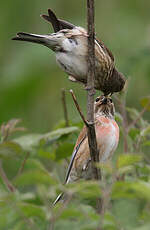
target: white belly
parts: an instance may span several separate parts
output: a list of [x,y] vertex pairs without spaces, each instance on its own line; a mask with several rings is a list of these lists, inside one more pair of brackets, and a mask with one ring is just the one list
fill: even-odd
[[82,79],[80,78],[86,79],[87,71],[87,64],[85,58],[85,56],[78,56],[71,54],[61,52],[57,52],[59,53],[56,53],[56,59],[59,65],[64,71],[70,75],[74,76],[77,79]]

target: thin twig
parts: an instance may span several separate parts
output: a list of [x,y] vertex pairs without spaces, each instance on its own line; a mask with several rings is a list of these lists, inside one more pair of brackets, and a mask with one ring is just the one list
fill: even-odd
[[66,127],[70,126],[69,125],[68,112],[67,111],[66,98],[65,89],[62,89],[62,93],[61,91],[62,95],[62,102],[64,114],[65,122]]
[[87,128],[89,125],[82,112],[80,107],[78,103],[75,95],[73,91],[74,90],[70,90],[70,92],[71,94],[76,107],[83,121]]
[[140,120],[143,115],[147,110],[150,105],[150,101],[141,111],[136,119],[131,122],[132,123],[128,125],[127,131],[129,132],[130,128],[132,128],[138,121],[139,120]]
[[8,178],[3,169],[2,162],[0,159],[0,175],[3,181],[3,182],[7,188],[10,192],[15,192],[16,190],[12,183],[10,182]]
[[120,109],[120,114],[122,115],[123,121],[122,123],[123,131],[124,147],[124,152],[127,153],[128,151],[128,143],[127,139],[128,131],[128,124],[127,117],[126,108],[126,104],[125,97],[121,102],[121,100],[118,96],[114,95],[115,98],[118,103],[119,111]]
[[30,154],[31,153],[27,152],[23,161],[22,162],[22,163],[18,171],[17,176],[18,176],[23,172],[25,164]]

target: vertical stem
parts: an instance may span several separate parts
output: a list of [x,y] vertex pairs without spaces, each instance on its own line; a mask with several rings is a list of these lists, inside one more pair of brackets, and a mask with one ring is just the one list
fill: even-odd
[[99,154],[97,148],[96,136],[94,122],[94,97],[95,91],[94,87],[95,71],[95,38],[94,19],[94,0],[87,0],[87,13],[88,33],[88,46],[87,63],[88,67],[87,82],[87,120],[89,124],[89,126],[87,128],[88,138],[90,153],[92,163],[93,173],[93,178],[95,179],[99,179],[101,178],[100,171],[95,165],[96,162],[99,162]]
[[64,114],[65,122],[66,127],[70,126],[69,125],[68,112],[67,111],[66,98],[65,89],[62,89],[62,102]]
[[10,182],[5,173],[3,169],[2,162],[0,159],[0,175],[3,181],[3,182],[7,188],[9,192],[10,191],[11,192],[15,192],[16,190],[12,183]]

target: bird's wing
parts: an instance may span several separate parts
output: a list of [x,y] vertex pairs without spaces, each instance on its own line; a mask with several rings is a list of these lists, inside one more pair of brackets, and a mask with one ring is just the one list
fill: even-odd
[[96,38],[96,40],[101,47],[102,47],[104,51],[108,53],[108,54],[114,63],[114,57],[112,53],[104,44],[101,40]]
[[75,26],[75,25],[67,21],[60,19],[59,20],[59,21],[62,27],[62,29],[72,29],[77,26]]
[[66,175],[65,181],[65,185],[68,181],[68,177],[69,179],[70,174],[74,161],[75,158],[81,145],[85,139],[87,135],[86,131],[86,127],[84,126],[81,132],[82,133],[80,133],[75,146],[72,155],[68,168]]
[[[51,9],[48,9],[48,15],[41,15],[45,20],[51,23],[55,32],[57,32],[63,29],[72,29],[77,26],[74,25],[72,24],[71,23],[64,20],[58,19],[55,14]],[[114,57],[112,53],[104,44],[101,40],[96,38],[96,40],[100,46],[105,50],[103,51],[106,51],[111,58],[113,62],[114,61]]]
[[54,13],[51,9],[48,9],[48,15],[41,15],[43,18],[51,23],[55,32],[57,32],[61,30],[62,29],[60,24],[59,21]]
[[[74,161],[75,158],[81,145],[85,139],[87,135],[86,132],[86,127],[83,127],[82,131],[80,132],[82,133],[80,133],[73,151],[72,155],[68,168],[66,175],[65,182],[65,184],[67,184],[69,176],[70,176],[70,174]],[[60,193],[62,194],[59,194],[53,203],[53,205],[57,205],[55,204],[58,203],[62,198],[64,194],[65,193]]]
[[72,29],[76,26],[68,22],[57,18],[53,11],[50,9],[48,9],[48,15],[41,15],[45,20],[51,23],[55,32],[57,32],[63,29]]

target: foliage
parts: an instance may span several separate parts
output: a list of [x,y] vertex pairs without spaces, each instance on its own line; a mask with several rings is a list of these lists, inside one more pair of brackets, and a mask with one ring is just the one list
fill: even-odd
[[[0,167],[1,180],[0,183],[0,205],[1,209],[0,222],[0,229],[6,230],[35,229],[43,230],[48,229],[71,229],[82,229],[97,230],[101,226],[101,230],[148,230],[150,227],[150,217],[149,213],[150,197],[150,173],[149,160],[150,158],[148,149],[149,145],[150,129],[150,124],[142,118],[142,113],[135,109],[131,108],[126,108],[126,114],[130,123],[128,126],[128,153],[125,153],[122,147],[119,148],[112,162],[97,165],[102,169],[103,180],[99,182],[93,181],[80,181],[76,183],[65,186],[62,185],[64,170],[66,166],[66,161],[71,155],[75,141],[80,129],[80,124],[64,128],[64,124],[57,125],[57,129],[51,132],[44,134],[21,134],[20,137],[14,137],[14,132],[24,131],[24,127],[18,127],[20,120],[14,119],[5,124],[1,124],[1,132],[0,155],[1,160]],[[53,201],[62,190],[68,195],[70,202],[62,203],[58,203],[54,208],[52,205]],[[123,124],[124,118],[119,111],[116,115],[120,128],[120,138],[124,143],[123,134]],[[103,201],[103,213],[99,215],[96,208],[96,203],[99,196]],[[8,180],[1,174],[4,172]],[[118,100],[123,100],[119,96]],[[144,108],[148,105],[144,103]]]
[[[120,128],[120,139],[118,148],[111,163],[105,165],[99,164],[103,172],[103,180],[99,183],[94,181],[86,182],[82,181],[66,187],[62,185],[70,156],[79,131],[82,125],[78,121],[78,115],[74,109],[71,98],[67,94],[67,105],[70,118],[70,127],[66,128],[62,120],[63,112],[60,97],[60,89],[64,86],[67,90],[73,87],[79,98],[81,107],[84,112],[86,107],[85,98],[85,92],[80,85],[69,82],[66,75],[56,66],[54,54],[46,48],[31,44],[19,44],[10,39],[19,31],[46,34],[53,31],[49,25],[40,19],[39,15],[45,13],[48,8],[52,8],[60,18],[65,19],[77,25],[86,26],[86,9],[84,1],[78,0],[74,1],[60,0],[51,1],[47,0],[43,2],[38,0],[27,1],[11,0],[1,0],[1,12],[0,61],[1,65],[0,72],[0,108],[1,112],[0,119],[1,128],[0,139],[0,230],[25,230],[66,229],[97,230],[100,223],[102,230],[150,230],[150,216],[149,212],[150,200],[150,163],[150,140],[149,97],[144,97],[149,93],[150,77],[149,17],[150,1],[133,0],[135,1],[125,0],[97,1],[95,9],[96,34],[110,49],[114,54],[117,67],[129,80],[129,85],[125,108],[127,115],[127,125],[124,124],[124,115],[116,102],[116,119]],[[71,202],[65,207],[60,203],[54,209],[51,204],[61,191],[65,191],[71,198]],[[95,209],[98,195],[104,200],[104,213],[100,216]],[[24,127],[18,127],[19,119],[9,120],[13,117],[22,117]],[[124,98],[119,99],[124,105]],[[127,152],[124,146],[127,141]],[[3,125],[2,122],[11,120]],[[141,104],[144,108],[141,111]]]

